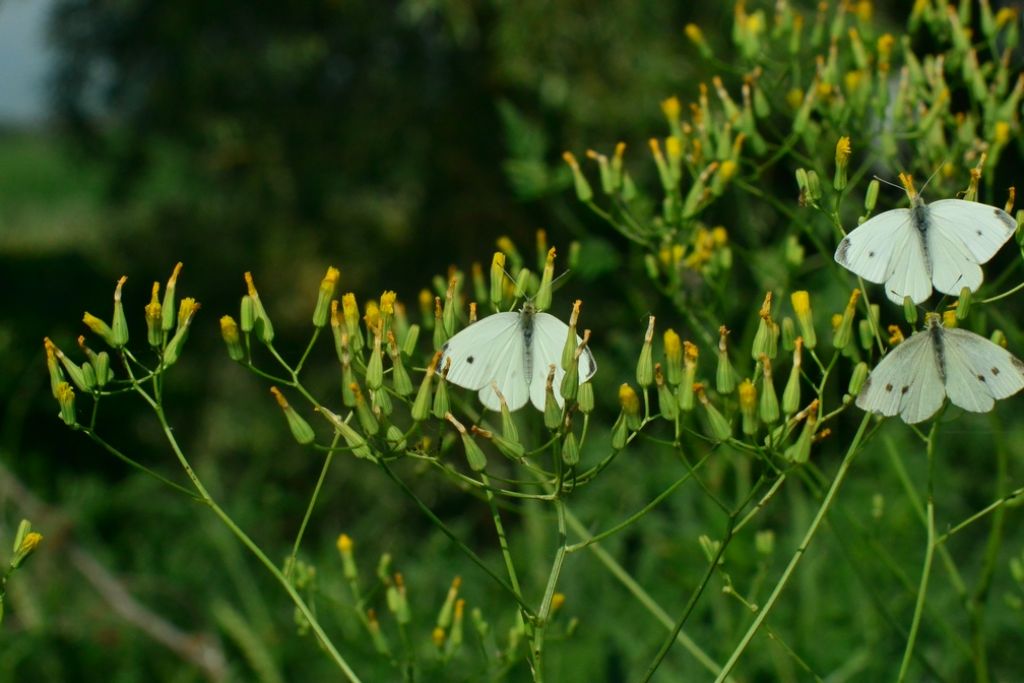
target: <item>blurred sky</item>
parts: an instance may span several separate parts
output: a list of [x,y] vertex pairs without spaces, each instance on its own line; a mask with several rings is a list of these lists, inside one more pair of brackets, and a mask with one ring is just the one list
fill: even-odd
[[46,19],[52,8],[53,0],[0,0],[0,124],[28,125],[40,121],[45,114],[47,104],[46,91],[46,74],[54,56],[46,37]]

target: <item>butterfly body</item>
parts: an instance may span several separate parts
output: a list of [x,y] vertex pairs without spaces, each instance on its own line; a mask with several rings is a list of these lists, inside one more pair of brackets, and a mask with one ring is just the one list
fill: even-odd
[[1001,347],[975,333],[955,328],[945,328],[937,314],[929,314],[925,329],[916,333],[890,351],[876,366],[858,394],[856,404],[864,410],[888,416],[899,415],[907,423],[921,422],[937,412],[947,396],[954,405],[971,412],[986,412],[992,409],[995,401],[1012,395],[1024,388],[1024,363]]
[[[539,311],[529,301],[521,311],[495,313],[472,324],[448,340],[443,346],[439,368],[451,361],[446,381],[478,392],[478,396],[486,408],[497,411],[501,406],[495,386],[505,398],[510,410],[516,410],[530,401],[539,411],[544,409],[547,379],[552,364],[555,369],[553,391],[559,406],[564,404],[559,387],[566,371],[561,367],[562,352],[568,338],[569,327],[555,316]],[[584,349],[579,359],[579,378],[581,384],[591,378],[596,371],[596,363],[589,349]],[[577,334],[577,345],[582,341]]]
[[958,296],[965,286],[974,292],[984,281],[980,265],[990,260],[1016,229],[1016,221],[1003,210],[984,204],[956,199],[947,199],[925,204],[919,195],[914,195],[911,207],[886,211],[866,221],[843,239],[834,254],[837,262],[868,281],[885,284],[886,294],[893,302],[901,304],[907,295],[916,303],[924,302],[934,290]]

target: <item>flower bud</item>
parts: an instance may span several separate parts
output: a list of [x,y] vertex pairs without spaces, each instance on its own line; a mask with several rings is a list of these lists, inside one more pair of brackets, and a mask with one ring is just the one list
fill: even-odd
[[435,350],[442,349],[450,337],[445,327],[443,320],[443,312],[440,297],[435,297],[434,304],[433,342]]
[[799,410],[801,394],[801,372],[803,339],[798,337],[795,344],[793,356],[793,365],[783,393],[782,404],[782,412],[786,415],[791,415]]
[[716,440],[721,441],[728,440],[731,436],[731,426],[726,419],[710,401],[706,396],[702,385],[698,383],[694,387],[694,391],[705,410],[708,420],[710,436]]
[[432,390],[432,380],[436,371],[436,367],[441,357],[441,352],[437,351],[428,365],[423,379],[420,385],[411,410],[411,416],[414,421],[419,422],[426,420],[430,413]]
[[869,183],[865,195],[865,200],[864,204],[866,212],[865,217],[874,211],[876,205],[880,187],[880,182],[876,179],[872,179]]
[[342,350],[341,355],[341,380],[342,400],[344,406],[351,408],[356,406],[356,397],[351,387],[355,380],[354,374],[351,362],[351,355],[349,351],[349,337],[347,332],[342,332],[341,339]]
[[313,313],[312,318],[313,325],[318,328],[324,327],[329,320],[330,313],[331,301],[334,295],[340,273],[338,269],[333,267],[328,267],[325,275],[320,283],[317,300]]
[[845,189],[848,181],[847,176],[847,171],[849,159],[851,152],[850,137],[844,136],[839,138],[835,150],[835,173],[833,186],[836,191],[841,191]]
[[504,253],[499,251],[494,253],[490,270],[490,301],[493,309],[497,310],[501,308],[504,292],[504,284],[506,275],[505,270],[505,264],[506,258]]
[[43,539],[42,533],[29,531],[22,535],[15,547],[9,565],[10,569],[13,570],[20,568],[28,558],[35,550]]
[[51,392],[56,399],[58,386],[64,381],[64,374],[59,364],[57,355],[58,349],[48,338],[44,338],[44,346],[48,371],[50,376]]
[[795,347],[795,342],[798,337],[796,326],[792,318],[788,316],[783,318],[781,326],[782,334],[782,349],[788,351],[792,351]]
[[[240,328],[243,333],[247,335],[253,331],[255,326],[255,306],[251,297],[247,295],[243,295],[240,304]],[[167,319],[166,309],[164,315],[164,319]]]
[[655,365],[655,381],[657,388],[659,409],[662,417],[667,420],[674,421],[678,416],[679,411],[678,402],[672,390],[671,386],[666,383],[665,378],[662,372],[662,365],[659,363]]
[[154,282],[152,288],[151,302],[145,306],[145,317],[147,325],[147,340],[150,346],[154,348],[160,348],[164,341],[164,334],[162,328],[162,309],[159,297],[160,282]]
[[161,310],[162,314],[162,329],[165,334],[175,328],[176,320],[175,315],[177,310],[176,289],[176,285],[177,279],[183,266],[182,262],[178,262],[175,266],[166,284]]
[[[575,300],[569,321],[567,337],[562,351],[561,362],[562,369],[568,371],[577,355],[577,334],[576,330],[581,304],[581,300]],[[564,392],[562,396],[567,396]]]
[[406,396],[412,393],[414,389],[408,372],[404,367],[401,354],[396,341],[394,331],[388,331],[388,350],[392,365],[392,376],[393,386],[396,394],[400,396]]
[[249,271],[244,274],[249,296],[252,301],[254,317],[254,326],[253,330],[257,339],[265,344],[270,344],[274,337],[274,329],[270,319],[266,311],[263,306],[257,291],[255,287],[253,277]]
[[400,453],[406,449],[406,441],[405,436],[400,428],[393,424],[388,426],[385,437],[387,444],[391,450],[396,453]]
[[[194,298],[186,297],[179,303],[178,320],[178,325],[175,333],[164,349],[162,360],[164,366],[168,367],[174,364],[179,357],[187,340],[192,321],[201,306]],[[260,326],[257,322],[257,331]]]
[[[517,439],[511,439],[506,435],[499,435],[490,431],[474,426],[470,428],[474,435],[490,440],[502,454],[516,462],[521,462],[525,453],[525,448]],[[508,406],[504,406],[506,410]]]
[[1001,329],[997,329],[992,332],[990,337],[990,341],[1004,349],[1007,347],[1008,343],[1005,333]]
[[92,361],[95,372],[97,385],[101,388],[105,387],[108,382],[113,378],[113,372],[110,367],[110,359],[109,355],[106,351],[102,351],[95,355],[95,359]]
[[450,402],[447,387],[447,375],[450,369],[451,363],[451,358],[447,357],[443,368],[440,372],[442,378],[437,387],[434,396],[432,412],[436,418],[443,419],[450,410]]
[[311,425],[294,410],[280,391],[275,387],[271,387],[270,391],[285,415],[290,431],[297,442],[301,445],[307,445],[313,442],[315,438],[315,434]]
[[83,321],[88,328],[95,334],[102,338],[104,342],[111,346],[116,348],[115,343],[115,338],[112,330],[106,322],[87,312],[83,316]]
[[363,436],[349,424],[338,416],[322,406],[317,409],[331,424],[342,437],[353,454],[357,457],[365,459],[373,459],[373,453]]
[[716,388],[719,394],[726,395],[730,394],[736,389],[736,373],[729,358],[727,338],[730,331],[723,325],[719,327],[720,337],[718,347],[718,361],[716,373]]
[[556,371],[555,365],[551,364],[548,369],[545,392],[544,413],[544,422],[546,427],[552,430],[556,429],[560,426],[562,413],[562,409],[559,405],[554,392],[553,382]]
[[665,354],[665,363],[666,377],[669,384],[676,387],[681,382],[683,373],[683,352],[681,340],[678,334],[673,329],[667,329],[663,335],[663,339]]
[[655,316],[649,316],[648,327],[644,339],[641,352],[636,369],[636,377],[638,385],[644,389],[648,388],[654,381],[653,347],[653,341],[655,321]]
[[628,428],[633,431],[640,429],[642,423],[641,408],[640,400],[635,390],[627,383],[620,384],[618,396],[621,409],[626,418]]
[[455,328],[458,306],[456,292],[458,281],[457,277],[452,277],[448,283],[442,313],[441,319],[446,337],[451,337],[455,332]]
[[838,325],[834,330],[833,341],[833,346],[838,350],[845,349],[852,339],[852,334],[853,322],[856,310],[856,305],[861,293],[860,290],[855,288],[852,292]]
[[963,287],[956,305],[955,314],[957,320],[964,320],[968,315],[970,308],[972,296],[972,291],[967,287]]
[[791,294],[791,301],[800,331],[800,335],[803,339],[804,346],[808,349],[814,349],[816,345],[816,335],[814,327],[814,322],[809,299],[809,295],[807,291],[796,291]]
[[858,396],[869,374],[869,368],[866,362],[862,361],[856,365],[850,379],[848,389],[848,393],[853,397]]
[[942,318],[943,326],[949,328],[953,328],[957,327],[958,320],[957,319],[955,310],[947,310],[942,312]]
[[357,580],[358,576],[358,570],[354,558],[353,550],[354,544],[351,538],[347,534],[341,533],[338,538],[336,545],[342,560],[343,570],[343,577],[350,582]]
[[354,354],[359,352],[364,348],[365,343],[360,324],[359,313],[359,309],[355,295],[351,292],[343,295],[342,300],[343,321],[349,338],[349,348]]
[[749,379],[745,379],[740,383],[738,391],[740,408],[742,419],[742,429],[743,433],[749,436],[756,435],[758,428],[758,404],[756,387]]
[[561,453],[562,461],[566,467],[573,468],[579,463],[579,446],[577,438],[574,432],[569,430],[566,434],[562,444]]
[[589,381],[580,385],[577,396],[577,404],[581,413],[588,415],[594,410],[594,393],[592,383]]
[[379,417],[382,415],[386,417],[391,415],[393,411],[393,404],[390,395],[384,387],[378,389],[369,391],[371,398],[370,404],[373,414]]
[[592,202],[593,192],[586,178],[582,172],[574,155],[567,151],[563,153],[563,159],[570,168],[573,176],[576,194],[579,201],[586,203]]
[[621,450],[628,443],[629,429],[626,423],[626,415],[621,412],[612,427],[611,432],[611,445],[614,450]]
[[912,326],[918,321],[918,311],[917,306],[909,295],[904,297],[903,308],[905,320]]
[[769,425],[777,421],[780,416],[779,405],[773,382],[771,363],[767,356],[762,356],[761,361],[763,368],[762,391],[761,389],[759,411],[762,421]]
[[62,381],[57,386],[55,394],[60,408],[60,416],[66,425],[73,426],[77,423],[75,408],[75,393],[72,387],[69,383]]
[[556,249],[553,247],[548,250],[544,267],[542,273],[541,283],[534,298],[534,305],[538,311],[546,310],[550,308],[552,299],[552,286],[554,267],[554,261],[556,254]]
[[407,356],[412,356],[415,352],[420,330],[420,326],[417,324],[412,324],[408,329],[404,337],[401,342],[402,346],[401,351]]
[[245,357],[245,350],[241,341],[237,324],[231,316],[225,315],[220,318],[220,326],[222,337],[227,347],[228,353],[231,360],[238,362],[242,361]]
[[684,366],[683,377],[678,389],[678,396],[680,409],[684,411],[691,411],[694,407],[694,388],[696,379],[697,363],[699,355],[699,350],[695,345],[688,341],[683,341],[684,357]]
[[785,458],[791,462],[798,464],[806,463],[809,458],[811,445],[816,427],[817,421],[818,400],[816,398],[806,410],[806,417],[802,431],[796,442],[784,452]]
[[471,469],[476,472],[482,472],[486,467],[487,463],[486,456],[469,434],[463,425],[449,412],[442,416],[449,421],[459,432],[464,448],[467,461]]
[[373,332],[373,346],[367,363],[365,379],[367,387],[372,390],[380,389],[383,384],[383,360],[381,330],[381,323],[378,319],[377,325]]
[[753,360],[759,360],[763,354],[771,359],[776,357],[778,349],[779,326],[774,321],[771,316],[772,294],[769,290],[766,294],[759,313],[760,321],[753,343],[751,352]]
[[703,58],[708,59],[713,58],[713,52],[708,44],[700,27],[693,23],[688,23],[684,28],[684,32],[686,36],[698,49]]

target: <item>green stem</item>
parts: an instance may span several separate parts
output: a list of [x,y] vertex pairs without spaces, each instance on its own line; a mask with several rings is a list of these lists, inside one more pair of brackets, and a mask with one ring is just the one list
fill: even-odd
[[137,391],[151,407],[159,421],[168,442],[183,468],[202,499],[228,528],[264,566],[288,594],[299,611],[308,622],[321,645],[352,683],[359,683],[360,679],[337,650],[320,625],[312,611],[287,578],[259,547],[214,500],[192,468],[176,439],[161,406],[141,389],[137,387]]
[[[730,516],[725,536],[719,544],[717,552],[710,562],[700,582],[691,595],[680,617],[671,630],[642,679],[642,683],[648,683],[662,662],[679,635],[714,573],[727,547],[733,536],[734,517]],[[720,679],[723,674],[719,674]]]
[[926,485],[927,493],[926,505],[927,525],[927,543],[919,587],[910,629],[902,662],[899,671],[897,680],[901,683],[906,680],[916,641],[925,605],[935,547],[935,517],[933,491],[934,467],[934,453],[935,437],[939,422],[937,417],[933,423],[929,433],[926,449],[927,461],[927,481]]
[[335,448],[340,438],[340,432],[336,431],[310,500],[296,536],[290,556],[285,565],[285,577],[290,580],[300,546],[307,526],[318,498],[335,453]]
[[714,683],[722,683],[735,666],[756,633],[767,618],[813,539],[859,450],[867,427],[871,419],[870,413],[865,415],[837,471],[832,483],[800,544],[770,595],[724,666]]
[[536,627],[533,637],[533,647],[534,679],[535,683],[543,683],[543,650],[545,633],[550,619],[553,598],[564,562],[567,548],[566,517],[565,503],[560,499],[556,498],[553,502],[557,516],[558,538],[558,546],[538,613],[536,621]]

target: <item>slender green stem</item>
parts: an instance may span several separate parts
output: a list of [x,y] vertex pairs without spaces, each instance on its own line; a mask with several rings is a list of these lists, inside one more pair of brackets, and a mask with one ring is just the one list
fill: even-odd
[[310,608],[284,575],[259,547],[214,500],[192,468],[187,458],[181,449],[168,422],[161,406],[140,388],[136,391],[149,403],[159,421],[168,442],[193,485],[201,497],[216,515],[276,579],[292,600],[298,610],[308,622],[321,645],[352,683],[357,683],[361,680],[351,668],[324,631]]
[[521,588],[509,545],[495,497],[486,474],[482,472],[480,476],[486,487],[485,494],[491,513],[499,543],[513,593],[520,604],[524,603]]
[[90,428],[79,426],[80,431],[84,433],[92,440],[120,460],[126,464],[156,479],[162,483],[195,500],[201,500],[190,490],[166,478],[154,471],[131,458],[109,443],[97,434]]
[[335,453],[335,448],[340,438],[340,432],[336,431],[319,476],[294,542],[291,554],[285,565],[285,577],[290,579],[301,543],[307,526],[318,498]]
[[756,633],[767,618],[808,548],[831,505],[861,447],[864,434],[871,419],[871,414],[865,414],[855,435],[838,469],[834,478],[800,544],[763,606],[725,664],[715,683],[722,683],[735,666]]
[[670,635],[666,638],[641,681],[645,683],[649,682],[671,648],[692,612],[714,573],[721,559],[733,536],[733,526],[735,518],[730,516],[727,529],[724,537],[719,543],[718,550],[710,562],[699,584],[692,593],[680,617],[670,631]]
[[533,637],[533,647],[534,679],[535,683],[542,683],[544,678],[543,673],[543,650],[545,634],[550,619],[553,599],[564,562],[567,547],[566,516],[565,502],[557,497],[553,502],[556,511],[558,534],[558,545],[536,620],[536,627]]
[[[637,600],[661,624],[667,629],[675,628],[673,622],[668,614],[600,544],[592,544],[587,547],[609,571]],[[681,631],[677,635],[678,642],[704,667],[715,676],[721,671],[721,667],[694,641],[685,632]],[[567,510],[566,514],[568,526],[572,528],[574,533],[585,540],[591,536],[584,525],[571,511]],[[734,678],[728,677],[724,679],[730,683],[735,683]]]
[[935,437],[940,419],[936,418],[929,432],[926,449],[927,463],[927,481],[926,485],[927,493],[926,505],[927,527],[927,542],[916,602],[906,646],[897,679],[901,683],[906,680],[913,654],[926,600],[935,546],[935,516],[933,490],[934,470],[934,453]]

